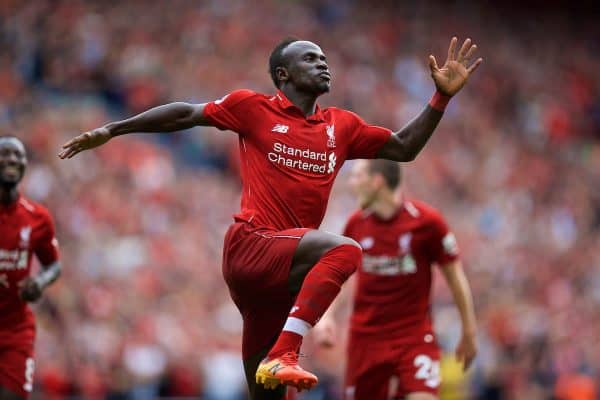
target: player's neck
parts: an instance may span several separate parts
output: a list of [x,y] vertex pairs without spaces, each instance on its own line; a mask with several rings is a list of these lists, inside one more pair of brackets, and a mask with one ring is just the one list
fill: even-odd
[[387,220],[392,218],[398,211],[400,207],[400,202],[396,198],[393,192],[389,193],[385,192],[387,193],[382,194],[371,204],[370,208],[377,217],[383,220]]
[[0,205],[7,206],[12,204],[17,201],[19,194],[16,186],[0,186]]
[[294,87],[290,85],[285,85],[280,89],[283,93],[288,99],[291,102],[302,111],[305,116],[309,116],[314,114],[316,110],[316,106],[317,96],[300,92]]

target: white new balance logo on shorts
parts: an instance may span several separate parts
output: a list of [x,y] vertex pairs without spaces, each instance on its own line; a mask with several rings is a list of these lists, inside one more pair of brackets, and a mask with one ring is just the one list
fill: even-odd
[[289,129],[289,126],[281,124],[277,124],[272,128],[272,132],[285,133],[287,133]]

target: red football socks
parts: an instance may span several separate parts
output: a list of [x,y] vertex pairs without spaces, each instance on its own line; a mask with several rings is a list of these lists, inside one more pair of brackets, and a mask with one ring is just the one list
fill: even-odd
[[316,263],[306,276],[294,305],[290,313],[285,326],[277,341],[269,353],[267,358],[272,359],[290,351],[294,352],[299,350],[304,335],[310,327],[314,326],[338,294],[342,285],[360,265],[362,261],[362,252],[358,247],[351,245],[341,245],[330,250]]

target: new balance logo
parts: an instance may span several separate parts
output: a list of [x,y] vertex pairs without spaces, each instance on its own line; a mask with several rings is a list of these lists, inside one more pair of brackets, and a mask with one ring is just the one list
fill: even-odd
[[276,363],[268,369],[274,376],[279,370],[280,370],[284,368],[280,363]]
[[272,128],[272,132],[285,133],[287,133],[289,129],[289,126],[281,124],[277,124]]
[[29,247],[29,243],[32,229],[31,226],[26,226],[21,229],[20,234],[20,247],[25,248]]

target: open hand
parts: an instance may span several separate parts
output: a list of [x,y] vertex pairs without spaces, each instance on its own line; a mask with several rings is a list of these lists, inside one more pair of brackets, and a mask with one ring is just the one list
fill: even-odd
[[107,127],[102,127],[84,133],[72,139],[63,145],[62,150],[58,155],[61,159],[70,158],[82,151],[97,147],[105,143],[112,138],[112,136]]
[[471,44],[471,39],[466,39],[460,49],[457,56],[455,53],[458,39],[453,36],[449,46],[447,59],[441,68],[438,67],[435,57],[432,55],[429,56],[429,64],[432,77],[439,92],[448,96],[452,96],[458,92],[466,83],[470,75],[481,63],[484,59],[480,58],[468,65],[470,60],[477,48],[476,44]]

